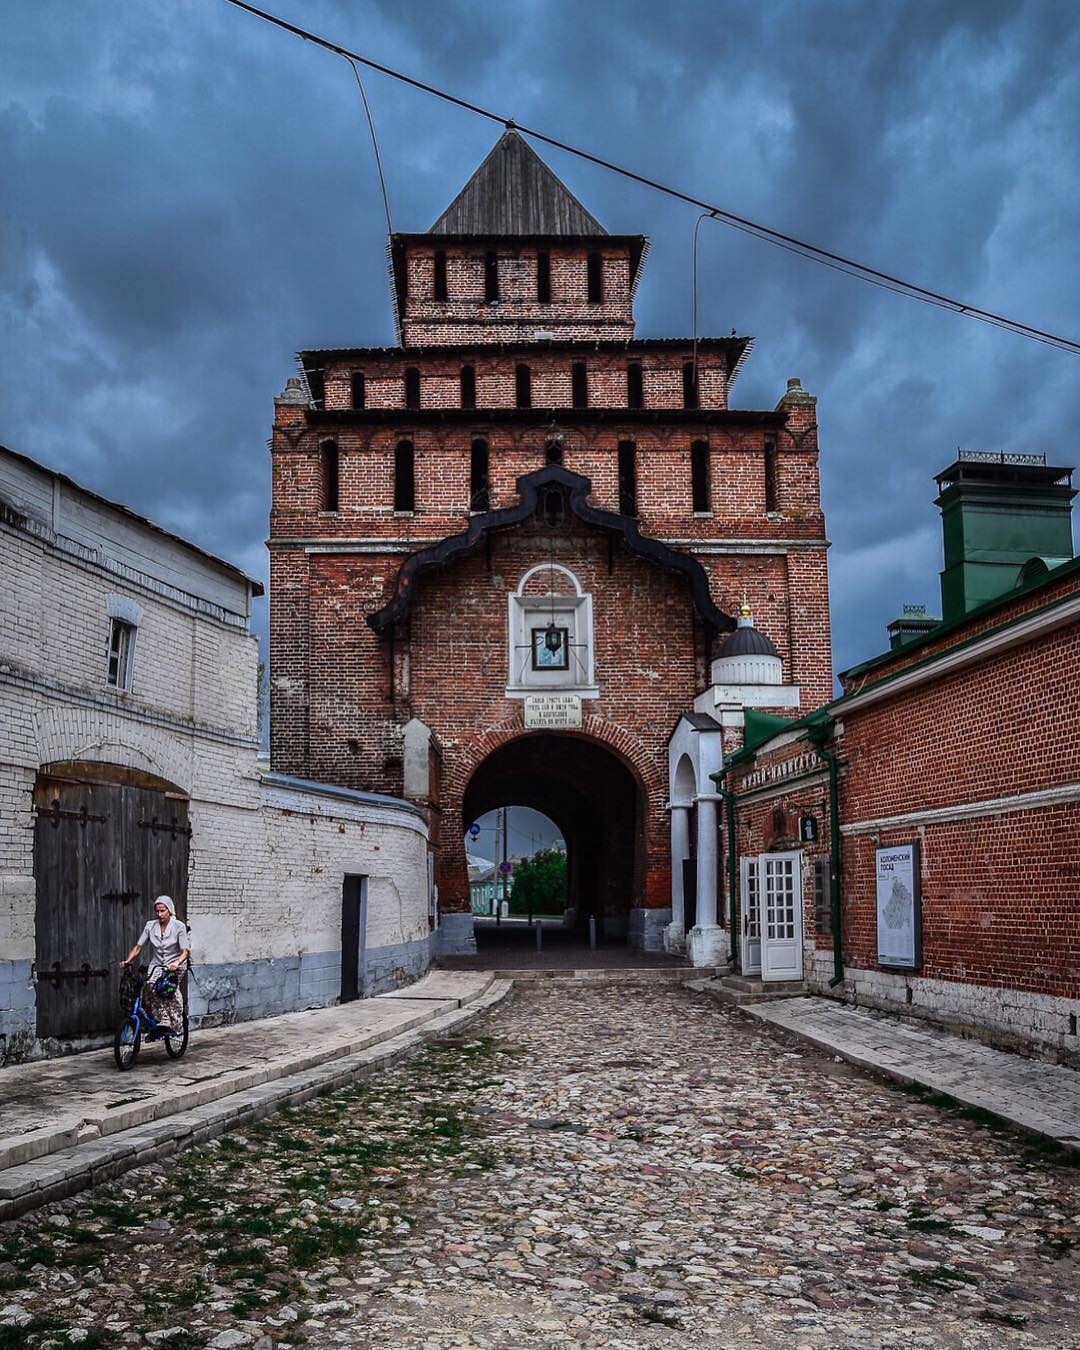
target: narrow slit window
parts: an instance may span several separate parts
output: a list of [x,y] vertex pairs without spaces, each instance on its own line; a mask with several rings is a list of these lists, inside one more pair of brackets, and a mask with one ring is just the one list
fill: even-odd
[[686,409],[697,409],[699,405],[698,388],[698,379],[696,365],[693,359],[683,362],[683,404]]
[[339,508],[339,472],[340,464],[338,443],[331,439],[320,442],[320,510],[324,512],[337,512]]
[[499,301],[499,286],[497,254],[493,251],[487,251],[484,256],[484,277],[485,299],[486,303],[494,303]]
[[708,443],[704,441],[694,441],[691,447],[691,471],[692,509],[694,513],[706,513],[710,510],[709,501],[709,450]]
[[395,449],[394,470],[394,510],[400,512],[413,512],[415,508],[415,461],[414,448],[411,441],[400,441]]
[[636,447],[634,441],[621,441],[618,447],[618,482],[619,512],[624,515],[635,516],[637,511]]
[[601,303],[604,298],[603,275],[603,261],[601,253],[597,251],[590,251],[587,256],[587,298],[589,303]]
[[516,407],[521,408],[531,408],[532,402],[531,369],[527,364],[521,363],[516,366],[515,380],[516,388]]
[[113,617],[110,622],[110,632],[107,665],[107,683],[110,687],[122,690],[131,690],[132,680],[135,639],[137,630],[135,625]]
[[778,511],[777,454],[776,442],[770,439],[765,441],[764,455],[765,510],[770,513]]
[[483,512],[490,510],[490,477],[489,454],[487,442],[482,439],[474,439],[471,448],[470,473],[470,511]]
[[351,378],[351,405],[353,409],[363,409],[366,404],[366,387],[365,376],[363,372],[353,372]]
[[417,367],[408,367],[405,371],[404,387],[405,401],[405,407],[409,409],[420,409],[420,373]]
[[572,407],[577,408],[588,408],[588,389],[587,370],[584,362],[575,362],[572,366],[571,376],[572,380]]
[[541,303],[551,303],[551,278],[550,253],[546,250],[540,250],[537,255],[537,300]]
[[641,363],[634,362],[627,367],[627,404],[630,409],[642,409],[644,405],[643,373]]
[[435,301],[446,301],[448,297],[447,284],[447,275],[446,254],[444,250],[436,250],[434,254],[433,267],[433,297]]
[[545,443],[545,463],[549,465],[563,465],[563,458],[564,444],[562,438],[558,436],[551,436]]
[[475,368],[471,365],[463,365],[460,372],[460,406],[464,409],[476,409],[476,379]]

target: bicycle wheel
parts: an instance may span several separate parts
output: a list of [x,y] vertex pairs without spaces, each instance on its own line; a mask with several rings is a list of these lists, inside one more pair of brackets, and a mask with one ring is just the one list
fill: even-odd
[[114,1039],[114,1056],[118,1069],[123,1071],[131,1068],[137,1059],[141,1045],[141,1027],[135,1019],[127,1019],[118,1027]]
[[172,1033],[165,1036],[164,1041],[166,1053],[171,1059],[179,1059],[187,1050],[189,1038],[189,1026],[187,1014],[183,1018],[182,1030],[180,1034]]

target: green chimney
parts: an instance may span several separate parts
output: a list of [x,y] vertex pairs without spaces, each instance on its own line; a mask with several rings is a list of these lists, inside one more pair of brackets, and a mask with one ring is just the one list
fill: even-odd
[[940,496],[935,500],[942,513],[945,567],[941,574],[942,616],[945,623],[953,622],[978,606],[1007,593],[1018,584],[1025,564],[1037,558],[1050,568],[1072,559],[1071,501],[1077,492],[1071,487],[1071,468],[1047,466],[1044,455],[968,451],[959,451],[957,461],[936,477]]

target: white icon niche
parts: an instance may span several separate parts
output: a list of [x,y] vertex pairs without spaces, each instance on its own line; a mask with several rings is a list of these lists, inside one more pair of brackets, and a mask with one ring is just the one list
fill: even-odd
[[508,698],[548,691],[569,692],[588,698],[600,697],[595,683],[592,598],[569,568],[556,562],[544,562],[529,569],[508,598]]

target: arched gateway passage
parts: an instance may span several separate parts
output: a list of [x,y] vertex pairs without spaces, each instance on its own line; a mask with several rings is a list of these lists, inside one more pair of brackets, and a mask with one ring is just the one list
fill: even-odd
[[500,746],[477,767],[465,792],[463,816],[469,821],[506,804],[532,807],[550,818],[561,831],[567,847],[568,907],[581,934],[587,933],[589,915],[596,915],[598,934],[608,939],[626,937],[630,909],[639,899],[644,864],[642,791],[634,775],[611,750],[579,734],[544,732],[527,735]]

